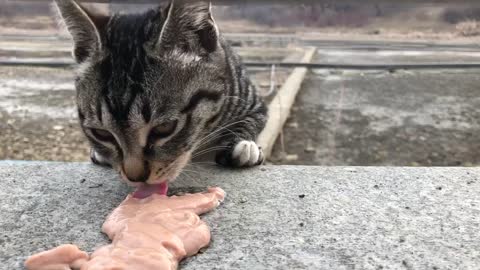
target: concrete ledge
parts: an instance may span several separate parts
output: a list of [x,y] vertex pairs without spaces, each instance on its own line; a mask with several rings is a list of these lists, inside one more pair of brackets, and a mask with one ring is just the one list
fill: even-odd
[[[293,70],[268,106],[268,119],[264,128],[257,139],[258,145],[262,147],[266,158],[270,157],[273,147],[278,136],[282,130],[283,126],[289,115],[297,94],[307,73],[308,69],[304,67],[293,68]],[[308,47],[304,55],[300,61],[302,63],[307,63],[311,62],[316,50],[314,47]]]
[[[203,188],[209,185],[220,185],[228,194],[225,204],[204,217],[212,229],[213,240],[210,248],[203,253],[184,262],[182,269],[474,269],[480,268],[480,168],[428,168],[267,166],[248,170],[227,170],[211,167],[194,183],[186,179],[179,179],[173,191]],[[22,269],[22,263],[26,255],[64,243],[74,243],[89,251],[108,240],[100,232],[100,226],[106,216],[129,192],[112,171],[84,163],[0,162],[1,187],[0,192],[0,269]]]

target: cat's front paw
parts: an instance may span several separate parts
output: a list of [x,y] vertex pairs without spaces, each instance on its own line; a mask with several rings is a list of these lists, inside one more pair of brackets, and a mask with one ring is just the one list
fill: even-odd
[[220,164],[225,166],[236,167],[249,167],[259,165],[264,162],[264,157],[263,150],[253,141],[242,140],[237,143],[228,149],[223,151],[219,152],[216,157],[216,162]]
[[90,158],[92,162],[93,163],[97,165],[102,166],[111,167],[111,164],[104,158],[93,149],[91,149],[90,152]]

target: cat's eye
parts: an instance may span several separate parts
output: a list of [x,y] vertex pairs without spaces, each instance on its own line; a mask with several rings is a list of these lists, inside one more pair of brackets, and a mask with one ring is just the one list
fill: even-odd
[[100,129],[92,129],[94,128],[90,129],[90,130],[93,135],[94,136],[99,140],[103,141],[114,142],[115,140],[115,136],[114,138],[113,134],[106,130]]
[[155,140],[158,139],[165,138],[171,135],[175,130],[177,126],[177,120],[175,120],[171,121],[165,122],[151,129],[150,134],[151,139]]

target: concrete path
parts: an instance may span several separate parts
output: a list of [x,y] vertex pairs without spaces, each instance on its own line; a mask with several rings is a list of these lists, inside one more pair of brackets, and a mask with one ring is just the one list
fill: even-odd
[[[462,70],[445,70],[399,71],[394,72],[382,71],[353,71],[313,70],[305,79],[284,129],[285,152],[299,157],[296,161],[280,160],[280,163],[312,165],[425,166],[470,166],[480,164],[480,139],[478,135],[480,131],[480,92],[478,86],[480,82],[480,69]],[[281,146],[277,141],[273,155],[275,161],[277,157],[282,157]]]
[[[193,182],[186,179],[177,181],[173,192],[204,188],[209,185],[217,185],[225,189],[228,195],[223,205],[204,217],[212,229],[213,240],[209,250],[182,263],[182,269],[435,269],[480,269],[480,168],[400,168],[378,167],[317,167],[269,166],[248,170],[231,171],[209,168]],[[106,215],[124,198],[128,191],[112,171],[83,163],[0,162],[0,175],[2,179],[0,193],[0,269],[22,269],[22,263],[27,255],[64,243],[74,243],[87,250],[106,243],[108,239],[100,233],[100,227]]]

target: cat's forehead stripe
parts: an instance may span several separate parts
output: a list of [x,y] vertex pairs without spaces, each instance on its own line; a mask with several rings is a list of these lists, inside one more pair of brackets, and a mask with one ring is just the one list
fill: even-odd
[[103,120],[102,100],[104,98],[98,98],[97,100],[96,107],[96,112],[97,118],[101,124]]
[[[102,94],[108,109],[114,118],[119,121],[125,122],[128,118],[131,108],[136,98],[141,95],[144,91],[142,84],[144,80],[144,72],[143,67],[145,61],[140,53],[136,53],[137,57],[139,54],[142,58],[129,57],[125,55],[111,55],[105,59],[102,64],[100,64],[102,71],[103,89]],[[134,50],[142,50],[141,48],[137,48]]]
[[[108,53],[99,65],[101,70],[101,78],[103,82],[102,93],[107,108],[113,117],[117,122],[126,123],[136,99],[143,95],[144,91],[143,84],[145,80],[145,68],[147,65],[147,58],[146,53],[142,45],[145,41],[145,37],[144,28],[145,20],[144,16],[132,14],[130,15],[114,16],[110,22],[105,41],[105,48]],[[148,119],[151,115],[150,109],[147,107],[141,110],[144,118]]]
[[151,110],[150,103],[148,101],[144,100],[141,112],[142,116],[146,123],[150,122],[151,118]]

